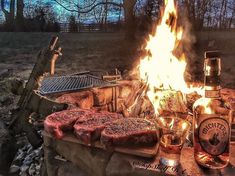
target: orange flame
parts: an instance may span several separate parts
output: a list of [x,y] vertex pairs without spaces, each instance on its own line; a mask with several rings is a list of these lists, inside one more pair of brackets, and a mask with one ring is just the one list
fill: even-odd
[[211,99],[207,98],[205,98],[201,99],[203,98],[199,99],[194,103],[193,108],[199,107],[197,106],[200,105],[203,107],[203,113],[208,114],[213,114],[214,112],[211,107]]
[[173,52],[178,45],[182,37],[183,32],[183,28],[177,27],[177,12],[176,5],[173,0],[165,0],[165,7],[163,15],[160,23],[157,27],[154,35],[150,35],[150,38],[145,49],[150,53],[150,54],[141,60],[139,68],[140,72],[140,78],[148,84],[149,88],[147,94],[154,107],[156,115],[158,113],[159,105],[159,101],[163,96],[163,95],[159,89],[164,89],[179,90],[184,93],[188,93],[201,90],[192,86],[188,86],[184,79],[184,74],[186,67],[186,63],[184,54],[182,54],[180,58],[174,56]]

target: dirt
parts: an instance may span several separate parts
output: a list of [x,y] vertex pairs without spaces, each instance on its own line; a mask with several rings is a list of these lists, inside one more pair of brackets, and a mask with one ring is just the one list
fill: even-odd
[[0,55],[0,69],[4,68],[13,69],[15,75],[19,76],[25,79],[29,76],[37,55],[40,49],[47,46],[51,37],[57,35],[59,36],[61,46],[63,55],[61,59],[56,64],[56,73],[64,73],[77,72],[87,70],[111,70],[116,67],[122,70],[132,67],[133,62],[138,58],[139,42],[123,42],[123,34],[117,34],[109,33],[105,34],[101,33],[96,34],[92,33],[75,34],[67,33],[58,34],[54,33],[0,33],[0,46],[1,50]]

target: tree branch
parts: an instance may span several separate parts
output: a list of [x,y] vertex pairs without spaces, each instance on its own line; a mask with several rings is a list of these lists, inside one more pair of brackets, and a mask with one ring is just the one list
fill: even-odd
[[83,7],[79,7],[79,4],[75,4],[74,2],[74,5],[79,9],[86,9],[94,5],[95,5],[95,4],[97,0],[94,0],[93,2],[88,5]]
[[[107,4],[110,5],[121,7],[123,7],[123,4],[119,4],[114,2],[100,2],[94,5],[89,9],[84,11],[80,10],[71,9],[67,7],[63,4],[58,1],[59,0],[54,0],[54,1],[66,10],[72,12],[76,12],[81,14],[84,13],[88,13],[94,9],[98,6]],[[80,6],[79,8],[81,9]]]
[[1,0],[1,8],[4,14],[7,15],[10,13],[5,9],[5,0]]

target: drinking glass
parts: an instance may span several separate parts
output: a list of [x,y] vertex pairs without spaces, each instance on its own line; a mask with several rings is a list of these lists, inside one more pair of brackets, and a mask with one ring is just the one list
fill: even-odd
[[180,159],[181,151],[191,126],[189,122],[185,120],[178,117],[172,116],[169,116],[165,117],[159,117],[157,120],[157,125],[159,129],[160,141],[159,150],[160,154],[160,163],[165,165],[168,166],[176,166],[180,164]]

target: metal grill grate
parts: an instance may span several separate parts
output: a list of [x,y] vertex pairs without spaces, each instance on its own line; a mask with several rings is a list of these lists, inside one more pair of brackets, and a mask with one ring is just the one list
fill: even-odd
[[41,85],[39,88],[39,92],[43,95],[57,93],[62,92],[66,92],[80,90],[94,87],[113,86],[115,85],[113,84],[112,84],[99,78],[92,75],[87,74],[85,75],[68,76],[52,77],[44,78],[41,83]]

